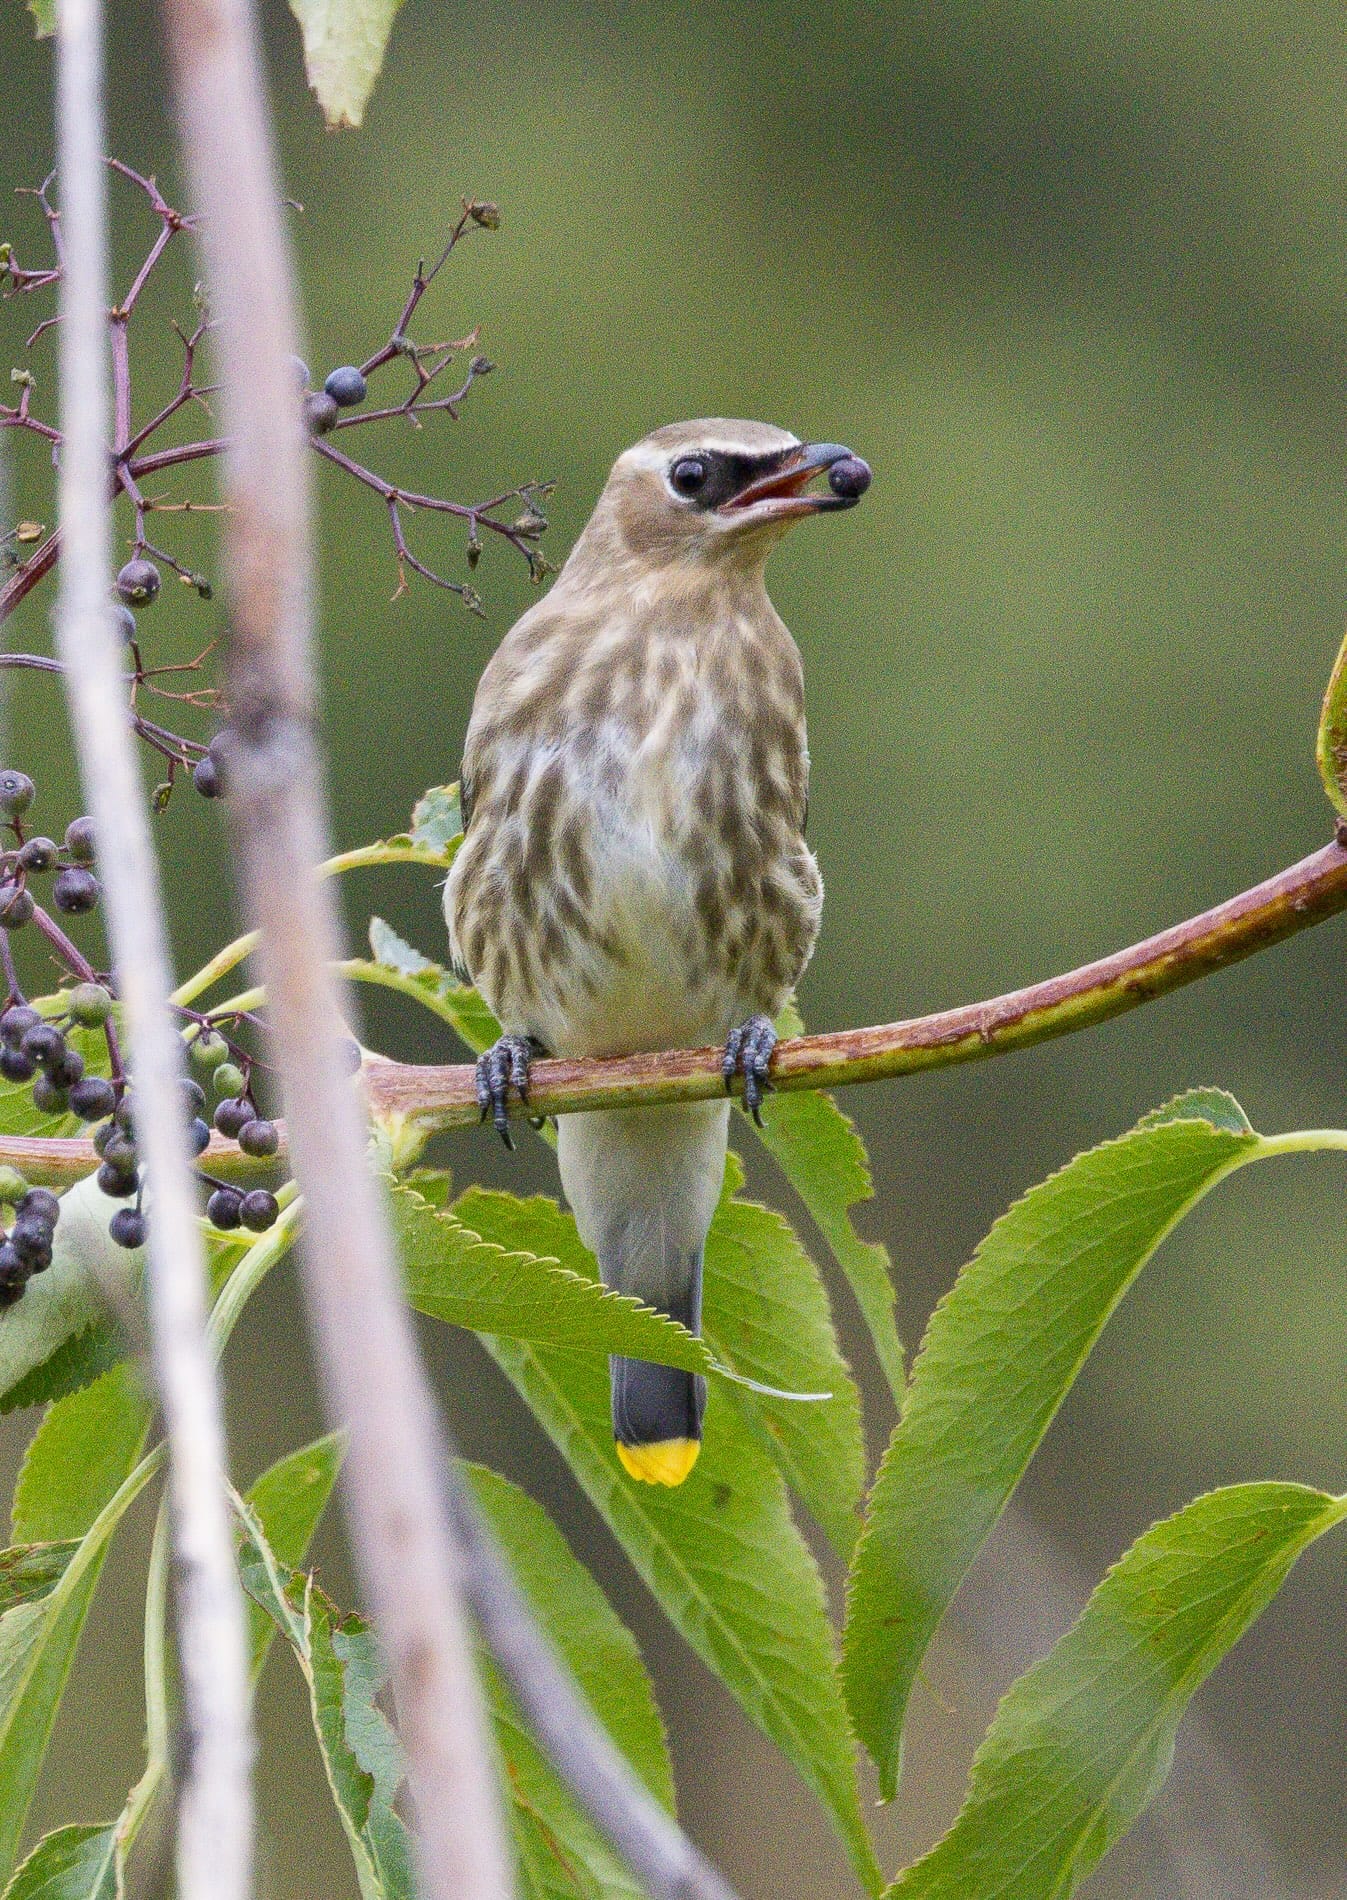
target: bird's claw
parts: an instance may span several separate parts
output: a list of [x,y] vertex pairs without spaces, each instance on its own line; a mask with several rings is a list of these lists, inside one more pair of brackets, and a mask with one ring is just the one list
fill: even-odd
[[512,1151],[515,1145],[509,1129],[508,1114],[509,1093],[512,1087],[521,1102],[527,1103],[530,1065],[536,1049],[528,1037],[506,1031],[478,1060],[476,1066],[476,1091],[481,1123],[490,1118],[506,1147]]
[[736,1073],[744,1077],[743,1105],[759,1127],[763,1125],[761,1110],[763,1098],[775,1088],[770,1075],[770,1064],[779,1037],[769,1017],[758,1013],[731,1031],[726,1043],[722,1065],[722,1073],[727,1094],[731,1090]]

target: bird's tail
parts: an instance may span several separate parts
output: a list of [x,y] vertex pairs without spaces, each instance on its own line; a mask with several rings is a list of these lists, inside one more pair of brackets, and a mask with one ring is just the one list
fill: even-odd
[[[559,1122],[558,1155],[563,1184],[583,1239],[596,1255],[605,1284],[657,1307],[695,1332],[700,1332],[703,1247],[723,1178],[728,1122],[728,1102],[564,1116]],[[685,1370],[615,1355],[610,1359],[613,1427],[618,1456],[631,1477],[675,1486],[687,1477],[700,1451],[706,1380]]]

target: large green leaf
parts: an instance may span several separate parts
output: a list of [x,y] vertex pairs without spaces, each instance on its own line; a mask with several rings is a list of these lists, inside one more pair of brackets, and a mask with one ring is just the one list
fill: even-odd
[[[863,1880],[873,1891],[878,1876],[856,1793],[853,1750],[834,1668],[832,1639],[819,1573],[793,1522],[781,1480],[762,1444],[731,1404],[717,1405],[709,1419],[706,1446],[689,1479],[675,1489],[637,1484],[625,1477],[613,1453],[606,1365],[593,1354],[554,1350],[490,1336],[484,1342],[535,1412],[672,1622],[818,1793]],[[550,1203],[473,1190],[456,1205],[466,1224],[507,1250],[533,1246],[559,1258],[585,1258],[571,1220]]]
[[1001,1511],[1108,1317],[1160,1242],[1192,1204],[1231,1169],[1269,1150],[1231,1098],[1215,1090],[1182,1097],[1123,1137],[1082,1155],[1034,1189],[997,1222],[932,1317],[900,1418],[878,1474],[851,1574],[843,1676],[856,1729],[879,1765],[882,1793],[891,1797],[896,1783],[905,1707],[920,1660],[960,1581]]
[[[78,1546],[78,1539],[18,1545],[0,1551],[0,1618],[21,1605],[40,1602],[51,1594],[63,1575]],[[0,1665],[0,1678],[5,1673]]]
[[330,127],[358,127],[383,61],[385,46],[402,0],[290,0],[291,8],[302,29],[307,76]]
[[241,1528],[240,1574],[246,1592],[274,1622],[295,1653],[309,1689],[311,1716],[332,1795],[352,1853],[363,1900],[414,1900],[409,1839],[394,1806],[403,1774],[399,1743],[376,1701],[383,1680],[374,1634],[360,1617],[341,1618],[312,1579],[281,1563],[269,1546],[258,1518],[242,1499],[236,1499]]
[[1169,1771],[1178,1722],[1195,1690],[1275,1594],[1301,1550],[1347,1514],[1347,1501],[1292,1484],[1259,1483],[1209,1493],[1145,1534],[1097,1587],[1077,1625],[1007,1693],[976,1756],[964,1807],[948,1834],[888,1890],[897,1900],[1064,1900],[1158,1793]]
[[[896,1400],[901,1404],[906,1380],[903,1351],[895,1320],[895,1288],[888,1250],[882,1243],[864,1240],[854,1231],[852,1208],[873,1198],[873,1183],[865,1148],[854,1125],[827,1093],[816,1090],[798,1090],[774,1096],[755,1132],[802,1201],[851,1288],[874,1345],[882,1369]],[[784,1037],[803,1034],[804,1024],[792,1003],[778,1016],[777,1028]]]
[[708,1346],[673,1321],[634,1298],[601,1288],[591,1269],[578,1273],[569,1258],[565,1263],[530,1250],[526,1234],[517,1248],[505,1249],[484,1240],[454,1213],[438,1210],[412,1187],[391,1186],[390,1205],[404,1264],[409,1301],[420,1311],[458,1326],[549,1344],[582,1348],[597,1355],[618,1352],[705,1373],[715,1368]]
[[57,1538],[76,1543],[69,1562],[49,1593],[0,1617],[0,1879],[9,1874],[61,1698],[113,1529],[153,1469],[153,1460],[137,1462],[149,1422],[150,1408],[135,1371],[124,1365],[50,1408],[30,1447],[15,1496],[15,1537],[29,1543]]
[[[293,1570],[302,1563],[335,1484],[344,1455],[345,1435],[339,1431],[322,1437],[278,1460],[252,1484],[245,1499],[279,1565]],[[250,1671],[253,1680],[259,1675],[275,1630],[275,1622],[258,1602],[248,1602]]]
[[110,1238],[108,1223],[120,1204],[102,1194],[90,1175],[61,1195],[61,1214],[54,1234],[52,1266],[29,1282],[22,1298],[0,1316],[0,1411],[56,1397],[97,1375],[116,1348],[109,1315],[109,1298],[133,1298],[139,1286],[143,1252],[121,1248]]
[[114,1862],[115,1829],[112,1825],[98,1826],[73,1825],[62,1828],[44,1837],[15,1872],[0,1900],[116,1900],[117,1886]]
[[838,1347],[825,1291],[813,1263],[782,1215],[736,1196],[744,1177],[737,1155],[728,1158],[724,1191],[711,1226],[706,1249],[704,1317],[706,1336],[717,1357],[764,1386],[778,1390],[830,1392],[827,1402],[806,1404],[778,1399],[758,1390],[731,1387],[730,1396],[759,1434],[790,1485],[803,1500],[842,1557],[848,1557],[859,1530],[857,1510],[866,1474],[859,1396]]

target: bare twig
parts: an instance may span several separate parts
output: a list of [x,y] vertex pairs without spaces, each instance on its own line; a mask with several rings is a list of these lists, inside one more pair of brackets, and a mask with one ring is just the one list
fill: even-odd
[[169,1452],[180,1652],[188,1735],[177,1833],[178,1887],[185,1900],[246,1900],[251,1888],[251,1742],[245,1628],[224,1484],[224,1438],[218,1381],[206,1338],[206,1273],[181,1096],[181,1044],[168,1008],[171,984],[158,881],[107,611],[106,590],[111,571],[106,452],[106,191],[102,157],[101,0],[59,0],[58,111],[68,249],[63,277],[60,339],[63,442],[60,487],[61,528],[72,557],[64,566],[58,632],[74,729],[98,835],[111,943],[118,965],[137,1078],[137,1131],[152,1200],[149,1246],[149,1302],[154,1365]]
[[384,1213],[365,1161],[366,1125],[342,1064],[337,989],[330,968],[338,928],[328,889],[313,876],[325,822],[313,745],[306,464],[291,368],[295,333],[289,264],[280,218],[248,0],[165,0],[175,91],[204,234],[208,279],[218,306],[222,394],[230,443],[225,461],[226,541],[234,626],[226,654],[233,719],[229,762],[231,801],[246,907],[258,926],[295,1168],[308,1205],[301,1273],[329,1411],[351,1434],[343,1478],[355,1554],[390,1669],[416,1813],[422,1890],[432,1900],[502,1900],[513,1887],[488,1732],[457,1583],[459,1563],[441,1490],[437,1420],[405,1307]]

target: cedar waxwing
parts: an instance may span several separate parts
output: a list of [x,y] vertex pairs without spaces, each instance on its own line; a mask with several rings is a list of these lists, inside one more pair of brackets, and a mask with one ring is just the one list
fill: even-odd
[[[497,1014],[505,1033],[478,1065],[478,1098],[508,1141],[505,1105],[510,1088],[525,1097],[531,1055],[607,1056],[724,1042],[726,1082],[743,1073],[745,1108],[758,1115],[776,1037],[771,1023],[810,958],[819,925],[823,885],[805,838],[809,770],[800,653],[764,589],[765,559],[795,519],[853,506],[870,482],[869,468],[840,444],[803,444],[791,433],[753,422],[702,420],[659,428],[618,459],[591,518],[548,594],[517,621],[487,666],[476,695],[460,776],[465,836],[444,894],[453,956]],[[699,1331],[703,1246],[724,1176],[729,1102],[563,1115],[557,1139],[561,1179],[584,1242],[596,1255],[603,1280]],[[700,1448],[706,1382],[683,1370],[616,1356],[611,1361],[613,1431],[622,1465],[638,1480],[677,1485],[690,1473]]]

